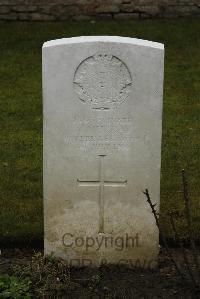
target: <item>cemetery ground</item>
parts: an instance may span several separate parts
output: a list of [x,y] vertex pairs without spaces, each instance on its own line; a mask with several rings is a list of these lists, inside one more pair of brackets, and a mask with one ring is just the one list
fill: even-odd
[[[0,247],[2,251],[0,262],[0,269],[10,274],[17,275],[17,269],[14,273],[9,267],[10,263],[20,264],[22,273],[29,278],[28,270],[23,268],[22,264],[28,265],[32,255],[32,249],[40,250],[43,242],[43,206],[42,183],[42,111],[41,52],[42,44],[48,40],[66,37],[85,35],[119,35],[145,39],[164,43],[166,51],[165,64],[162,159],[161,194],[161,224],[170,244],[175,243],[173,232],[169,222],[168,211],[184,211],[181,180],[181,169],[185,168],[189,184],[193,233],[197,243],[200,238],[200,183],[199,171],[200,165],[200,150],[199,118],[200,112],[199,96],[200,84],[199,80],[200,66],[199,60],[200,42],[200,23],[198,19],[182,19],[180,20],[154,20],[121,22],[103,21],[99,22],[21,23],[0,23],[0,46],[1,52],[0,61],[0,99],[1,103],[0,124],[1,128],[0,165],[1,180],[0,185]],[[147,296],[168,296],[191,295],[196,296],[195,290],[182,283],[164,252],[160,257],[159,271],[152,272],[122,268],[82,269],[79,273],[73,268],[71,272],[65,272],[65,285],[71,293],[73,298],[91,298],[105,296],[101,298],[141,298],[143,293]],[[187,244],[188,236],[184,217],[177,217],[176,222],[177,230]],[[32,274],[31,278],[41,291],[45,290],[36,281]],[[38,265],[38,258],[42,264],[41,258],[36,255],[34,265]],[[175,250],[175,254],[179,261],[179,250]],[[45,273],[41,278],[46,279]]]

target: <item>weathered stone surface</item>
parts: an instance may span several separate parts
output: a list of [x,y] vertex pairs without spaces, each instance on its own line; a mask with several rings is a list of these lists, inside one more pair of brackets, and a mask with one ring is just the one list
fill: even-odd
[[[0,0],[0,6],[1,7],[0,14],[6,14],[0,19],[6,19],[7,15],[9,20],[15,19],[12,13],[15,12],[18,14],[17,19],[21,19],[26,13],[28,18],[30,15],[30,20],[48,20],[52,19],[59,20],[64,20],[71,19],[72,17],[78,20],[87,19],[90,17],[98,19],[105,15],[105,19],[111,17],[117,19],[126,19],[123,15],[124,13],[133,14],[133,16],[127,15],[128,20],[136,18],[138,12],[141,18],[162,17],[193,16],[197,17],[200,16],[200,4],[199,0],[146,0],[133,0],[135,1],[127,0],[48,0]],[[36,17],[32,17],[28,12],[32,12],[36,13]],[[47,15],[52,15],[53,17],[47,17]],[[12,15],[9,17],[9,12]]]
[[118,13],[120,14],[116,14],[114,17],[114,19],[119,20],[128,20],[135,19],[139,19],[140,15],[139,13]]
[[135,6],[132,2],[131,4],[125,4],[121,5],[120,10],[122,12],[129,12],[127,13],[135,11]]
[[49,15],[38,13],[30,13],[30,20],[36,21],[40,21],[40,20],[44,21],[48,21],[55,20],[55,17],[51,15]]
[[190,14],[191,12],[196,13],[194,12],[199,12],[200,14],[200,7],[196,6],[175,5],[169,7],[168,6],[167,11],[171,13],[175,12],[182,13],[180,14],[184,13],[188,13]]
[[157,15],[160,11],[160,7],[151,5],[147,5],[149,6],[145,5],[146,6],[141,5],[142,6],[137,5],[136,7],[135,5],[135,10],[137,10],[139,12],[147,13],[151,15]]
[[14,5],[18,4],[17,1],[18,0],[1,0],[0,3],[0,5]]
[[54,15],[61,19],[62,19],[64,16],[66,20],[69,17],[67,16],[75,15],[79,15],[80,13],[80,8],[78,6],[72,5],[66,5],[68,6],[60,5],[50,5],[48,6],[41,6],[40,8],[40,12],[42,13],[44,12],[46,14]]
[[44,191],[45,235],[45,253],[49,255],[52,251],[57,256],[68,260],[69,264],[78,266],[87,265],[92,266],[104,263],[120,264],[135,263],[138,259],[143,267],[153,267],[156,263],[158,251],[158,231],[150,209],[142,192],[145,188],[149,189],[152,197],[159,211],[162,110],[163,68],[164,49],[162,44],[129,38],[100,36],[102,37],[80,37],[49,41],[43,45],[43,96],[44,118]]
[[96,3],[93,3],[85,5],[84,4],[79,6],[79,7],[83,13],[83,14],[90,15],[95,15],[96,13],[95,14],[96,9],[98,6],[99,5],[95,2]]
[[15,5],[17,6],[12,6],[12,10],[16,12],[33,12],[37,10],[37,6],[35,5]]
[[10,12],[10,8],[7,6],[0,6],[0,14],[6,14]]
[[116,13],[120,11],[120,9],[118,5],[100,5],[96,10],[97,13],[110,13],[108,12]]
[[7,14],[0,14],[0,20],[4,20],[13,21],[17,20],[17,14],[15,13],[11,13]]
[[18,16],[18,20],[25,21],[26,21],[30,20],[30,16],[29,13],[19,13]]

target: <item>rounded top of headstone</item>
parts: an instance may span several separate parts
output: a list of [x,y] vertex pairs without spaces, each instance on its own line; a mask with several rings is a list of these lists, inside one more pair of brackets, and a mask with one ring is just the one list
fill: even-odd
[[43,46],[43,48],[49,47],[58,46],[69,44],[80,43],[102,42],[119,43],[132,44],[132,45],[148,47],[157,49],[164,50],[164,44],[145,40],[127,37],[115,36],[81,36],[79,37],[75,37],[58,39],[45,42]]

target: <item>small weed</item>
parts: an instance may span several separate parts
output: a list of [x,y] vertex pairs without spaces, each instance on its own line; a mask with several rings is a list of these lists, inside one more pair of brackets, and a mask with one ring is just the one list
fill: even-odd
[[89,289],[91,290],[95,290],[99,288],[102,278],[101,276],[102,275],[96,274],[92,276],[89,281]]
[[10,276],[6,274],[7,275],[4,275],[0,276],[0,298],[5,299],[5,298],[16,299],[28,299],[32,297],[30,292],[31,284],[30,280],[26,278],[27,279],[19,279],[18,277],[14,276]]
[[39,298],[61,298],[65,294],[75,287],[75,284],[71,282],[70,271],[66,263],[62,260],[56,258],[52,255],[44,257],[41,253],[36,253],[32,258],[31,262],[23,266],[14,266],[13,270],[16,276],[24,279],[26,276],[32,283],[32,290],[34,297]]

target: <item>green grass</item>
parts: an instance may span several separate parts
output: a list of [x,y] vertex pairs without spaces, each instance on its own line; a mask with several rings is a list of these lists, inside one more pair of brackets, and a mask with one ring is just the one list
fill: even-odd
[[[200,48],[200,21],[196,19],[183,19],[179,20],[155,20],[120,22],[99,22],[92,24],[88,22],[78,23],[73,22],[49,23],[0,23],[0,126],[1,130],[0,153],[0,240],[20,241],[43,240],[42,169],[42,109],[41,76],[41,49],[43,42],[57,38],[85,35],[120,35],[134,37],[163,42],[166,48],[163,127],[162,168],[161,191],[161,210],[163,215],[170,209],[183,209],[183,202],[181,196],[181,169],[186,168],[188,177],[192,202],[193,225],[196,236],[200,238],[200,171],[200,132],[199,128],[200,110],[199,96],[200,92],[200,62],[199,58]],[[167,234],[171,234],[168,223],[163,217],[163,221]],[[185,226],[183,222],[179,221],[179,229],[183,232]]]

